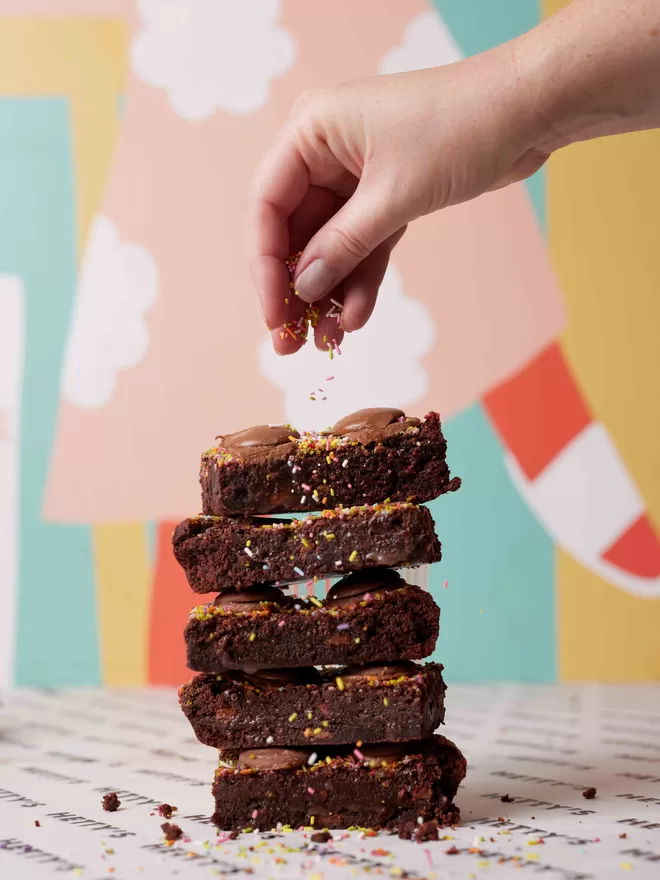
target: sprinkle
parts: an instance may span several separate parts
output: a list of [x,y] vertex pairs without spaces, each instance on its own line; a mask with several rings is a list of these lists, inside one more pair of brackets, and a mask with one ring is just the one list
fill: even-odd
[[283,619],[279,621],[278,626],[279,627],[283,627],[285,624],[285,620]]
[[323,730],[319,727],[313,729],[313,734],[316,735],[320,734],[322,731]]
[[297,712],[295,712],[291,714],[288,719],[289,722],[293,722],[297,719],[298,715]]
[[252,813],[251,815],[252,819],[256,819],[257,818],[259,814],[259,810],[257,809],[255,809]]
[[249,641],[252,642],[256,639],[256,635],[253,631],[249,636]]
[[313,595],[309,595],[309,601],[315,605],[315,606],[320,608],[323,607],[321,602]]
[[[316,792],[315,791],[312,787],[308,787],[307,790],[308,793],[312,795]],[[307,762],[310,763],[312,762]]]
[[315,823],[315,816],[311,816],[310,819],[310,825],[312,825],[312,827]]
[[307,715],[308,720],[311,720],[313,716],[313,714],[310,710],[309,712],[308,710]]
[[305,548],[308,549],[312,547],[312,543],[307,539],[304,537],[302,537],[301,540],[302,543]]
[[[317,753],[313,752],[309,757],[307,763],[309,766],[313,765],[316,761],[318,757]],[[312,790],[310,793],[314,793]]]
[[246,546],[245,548],[244,546],[244,552],[251,558],[253,558],[254,554],[252,550],[250,548]]
[[344,683],[343,679],[341,677],[337,676],[336,678],[336,682],[337,686],[340,691],[344,691],[345,686]]
[[350,624],[346,623],[342,623],[342,624],[337,625],[336,630],[341,631],[348,630],[350,628]]
[[294,566],[293,571],[297,574],[302,577],[304,577],[304,571],[298,567],[296,566]]
[[326,720],[322,720],[322,722],[321,723],[324,728],[326,728],[329,726],[329,722]]
[[357,748],[353,749],[353,753],[358,759],[358,760],[362,761],[366,760],[362,752]]
[[448,588],[448,580],[444,580],[443,584],[443,588],[446,589]]
[[334,379],[334,376],[331,375],[331,376],[326,377],[325,381],[330,381]]
[[353,550],[349,556],[349,562],[353,562],[357,558],[358,554],[357,550]]
[[305,483],[302,483],[301,486],[305,492],[311,492],[311,486]]
[[275,738],[271,735],[266,738],[266,743],[269,745],[273,743],[274,739]]
[[344,468],[348,466],[348,459],[344,459],[344,460],[342,463],[342,467]]
[[389,705],[389,701],[387,697],[383,698],[383,703],[385,707],[388,707]]

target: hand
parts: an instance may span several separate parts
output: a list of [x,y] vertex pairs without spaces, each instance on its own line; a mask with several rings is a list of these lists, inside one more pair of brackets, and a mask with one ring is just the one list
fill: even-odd
[[[365,324],[373,309],[392,249],[404,233],[408,221],[526,177],[540,167],[549,153],[534,149],[534,138],[543,126],[537,118],[526,118],[513,49],[511,43],[483,55],[441,68],[378,77],[306,94],[295,104],[290,118],[256,176],[249,220],[250,267],[276,351],[294,353],[304,342],[300,320],[311,302],[321,314],[315,332],[316,345],[322,349]],[[295,274],[297,297],[291,288],[284,258],[303,249]]]

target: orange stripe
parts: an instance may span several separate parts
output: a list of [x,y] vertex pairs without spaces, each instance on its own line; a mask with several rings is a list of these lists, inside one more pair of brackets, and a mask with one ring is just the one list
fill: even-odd
[[590,423],[591,416],[574,380],[558,343],[553,343],[520,372],[488,393],[482,402],[504,443],[516,459],[528,479],[534,480],[566,445]]
[[193,674],[186,667],[183,633],[191,607],[213,600],[213,595],[201,595],[192,593],[182,570],[176,561],[172,552],[171,535],[176,523],[164,522],[158,526],[156,563],[152,601],[149,641],[149,683],[156,685],[178,685],[190,679]]

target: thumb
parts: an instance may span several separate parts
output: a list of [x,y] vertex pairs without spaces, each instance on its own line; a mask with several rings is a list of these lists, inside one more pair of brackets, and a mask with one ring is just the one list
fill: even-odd
[[410,218],[404,215],[403,205],[397,205],[386,187],[378,186],[363,187],[361,183],[351,197],[312,238],[304,250],[298,264],[295,280],[295,287],[301,299],[307,302],[317,301],[330,292],[382,243],[406,224]]

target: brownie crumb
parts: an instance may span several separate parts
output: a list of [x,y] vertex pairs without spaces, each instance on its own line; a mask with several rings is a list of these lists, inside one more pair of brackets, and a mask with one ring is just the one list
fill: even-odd
[[438,830],[438,824],[436,820],[432,820],[417,826],[414,834],[415,840],[419,843],[429,841],[436,841],[439,839]]
[[229,837],[230,840],[236,840],[239,836],[239,832],[236,830],[234,830],[230,832]]
[[411,840],[414,832],[414,825],[412,822],[408,822],[398,828],[398,835],[400,839],[405,840]]
[[175,841],[180,839],[183,835],[183,830],[177,825],[166,822],[161,825],[161,829],[164,833],[166,841]]
[[626,839],[627,837],[627,833],[623,832],[625,833],[621,833],[619,836],[620,839]]
[[507,793],[500,798],[501,802],[508,803],[510,803],[514,802],[514,799]]
[[172,817],[173,813],[177,811],[178,807],[165,803],[158,806],[158,815],[168,820]]
[[35,820],[34,824],[36,828],[37,827],[41,827],[41,824],[39,820]]
[[597,791],[595,787],[591,787],[582,792],[582,796],[586,799],[595,799]]
[[319,831],[311,835],[311,841],[317,843],[326,843],[333,840],[333,838],[329,831]]
[[459,854],[459,849],[454,845],[453,845],[446,850],[445,849],[445,853],[451,855]]
[[112,792],[103,796],[102,805],[104,810],[110,812],[114,812],[118,810],[120,806],[121,802],[117,796],[116,792]]

